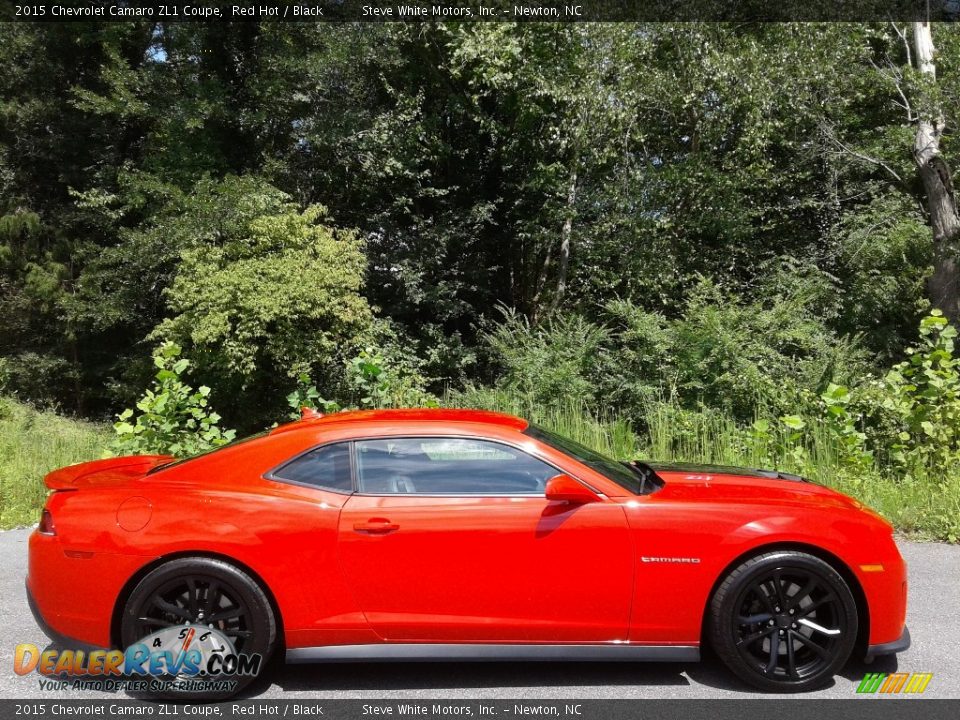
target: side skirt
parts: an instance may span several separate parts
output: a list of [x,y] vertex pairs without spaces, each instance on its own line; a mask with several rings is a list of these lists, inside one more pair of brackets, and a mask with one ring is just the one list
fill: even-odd
[[559,645],[555,644],[484,644],[385,643],[381,644],[321,646],[287,649],[286,663],[389,661],[435,661],[458,660],[471,662],[494,661],[630,661],[695,662],[700,660],[699,646],[669,646],[633,645],[624,643]]

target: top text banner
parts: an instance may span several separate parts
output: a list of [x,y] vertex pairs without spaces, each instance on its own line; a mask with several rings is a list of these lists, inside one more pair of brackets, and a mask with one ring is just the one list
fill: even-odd
[[563,2],[509,2],[502,0],[393,1],[389,0],[271,0],[228,2],[191,0],[73,0],[22,2],[0,0],[0,20],[22,22],[127,22],[134,20],[153,22],[258,22],[320,22],[324,21],[397,22],[479,21],[571,22],[596,21],[715,21],[748,22],[804,21],[885,21],[952,20],[960,16],[960,0],[570,0]]

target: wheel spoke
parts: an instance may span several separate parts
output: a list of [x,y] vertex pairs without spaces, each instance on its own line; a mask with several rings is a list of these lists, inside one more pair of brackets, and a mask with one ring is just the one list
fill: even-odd
[[176,605],[168,602],[159,597],[155,597],[152,599],[153,605],[164,611],[186,620],[192,619],[191,615],[187,610]]
[[770,600],[770,594],[765,583],[757,583],[753,592],[759,598],[763,605],[771,615],[776,612],[773,608],[773,604]]
[[155,626],[166,627],[172,627],[179,624],[160,619],[148,617],[139,617],[138,621],[144,624]]
[[773,613],[762,613],[746,616],[739,616],[738,621],[740,625],[750,625],[763,622],[767,622],[773,618]]
[[234,607],[232,608],[228,608],[221,612],[211,615],[204,620],[208,623],[213,623],[225,620],[233,619],[241,617],[244,613],[241,608]]
[[771,633],[776,632],[776,627],[767,627],[762,630],[747,636],[748,637],[743,638],[737,642],[737,646],[746,646],[756,641],[765,637]]
[[204,602],[203,612],[205,616],[209,616],[215,606],[215,599],[219,599],[219,584],[217,581],[213,581],[206,587],[205,604]]
[[775,671],[779,657],[780,638],[779,633],[774,633],[771,638],[770,643],[770,649],[769,660],[764,670],[764,674],[768,675]]
[[786,639],[788,675],[792,678],[798,678],[794,648],[794,644],[792,634],[792,630],[790,635],[789,633]]
[[253,634],[252,631],[244,630],[227,629],[220,631],[225,635],[229,637],[236,637],[247,638],[252,637]]
[[826,628],[806,618],[801,618],[799,623],[816,631],[829,636],[841,635],[841,631],[839,628],[831,629]]
[[199,590],[196,582],[191,577],[186,580],[188,590],[187,594],[189,609],[195,618],[199,610],[198,603]]
[[774,571],[773,580],[778,606],[782,610],[786,605],[785,596],[782,581],[782,575],[780,569]]
[[837,598],[832,592],[830,593],[807,606],[798,608],[798,611],[796,615],[797,618],[802,618],[808,616],[820,607],[835,600]]
[[831,656],[827,649],[821,646],[800,632],[792,631],[794,637],[809,648],[820,657],[825,660],[830,660]]

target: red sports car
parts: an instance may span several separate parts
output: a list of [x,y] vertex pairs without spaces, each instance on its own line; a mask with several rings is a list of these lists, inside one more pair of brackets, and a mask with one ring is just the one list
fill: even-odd
[[769,691],[799,691],[827,683],[855,651],[868,657],[902,651],[910,644],[905,622],[907,573],[886,521],[848,496],[779,472],[614,461],[559,435],[509,415],[467,410],[383,410],[320,415],[306,412],[303,419],[188,460],[159,456],[122,457],[70,466],[46,476],[51,493],[31,541],[27,592],[39,619],[52,633],[88,645],[123,648],[167,627],[215,628],[234,642],[237,651],[269,656],[282,648],[288,662],[379,660],[615,660],[696,661],[706,643],[740,679]]

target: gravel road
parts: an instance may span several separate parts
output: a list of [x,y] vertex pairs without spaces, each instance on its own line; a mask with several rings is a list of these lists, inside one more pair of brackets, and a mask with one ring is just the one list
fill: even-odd
[[[734,681],[716,660],[708,658],[700,664],[632,663],[493,663],[297,665],[276,667],[243,694],[250,698],[368,699],[496,699],[734,698],[763,697]],[[910,589],[908,621],[913,641],[912,649],[893,658],[880,658],[870,666],[852,661],[831,686],[796,697],[851,698],[865,672],[933,672],[925,697],[960,698],[960,675],[952,661],[960,654],[960,546],[902,541],[898,543],[909,565]],[[29,530],[0,531],[0,605],[3,621],[0,625],[0,699],[52,698],[52,693],[39,690],[37,674],[19,677],[13,671],[13,652],[17,643],[32,642],[43,648],[50,644],[33,619],[26,602],[23,588]],[[111,694],[62,691],[60,697],[110,698]]]

